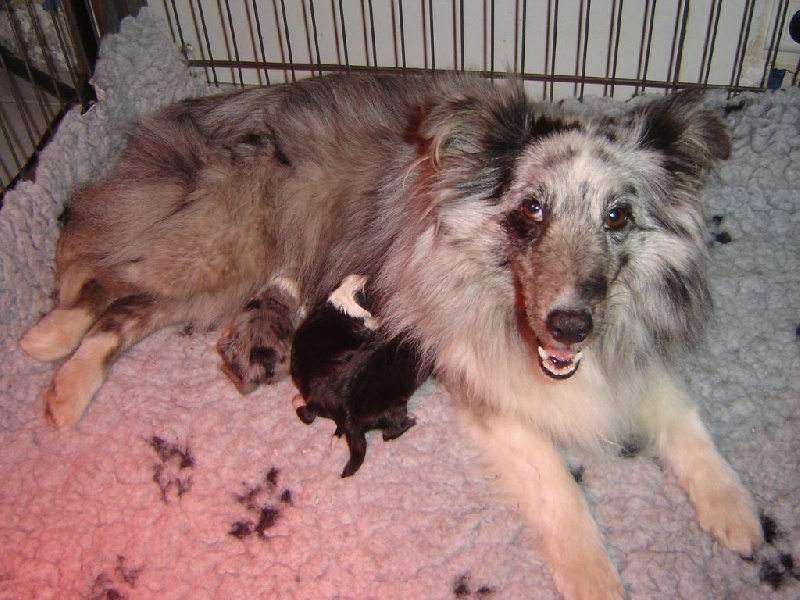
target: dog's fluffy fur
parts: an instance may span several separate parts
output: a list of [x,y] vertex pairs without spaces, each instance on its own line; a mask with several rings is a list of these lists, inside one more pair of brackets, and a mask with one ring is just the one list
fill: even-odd
[[336,424],[335,437],[345,436],[351,455],[342,473],[342,477],[353,476],[363,464],[367,448],[366,431],[381,429],[384,441],[396,439],[416,423],[415,417],[408,415],[407,405],[411,396],[430,374],[430,361],[421,361],[413,343],[401,336],[388,339],[377,329],[379,323],[365,307],[372,306],[365,289],[366,282],[364,276],[348,276],[327,301],[315,308],[297,329],[292,346],[290,369],[292,378],[300,393],[293,401],[298,417],[308,425],[318,416],[332,419]]
[[[376,292],[376,313],[388,335],[407,336],[435,365],[440,377],[465,409],[474,431],[525,515],[541,534],[541,545],[559,590],[568,598],[622,597],[624,591],[578,486],[556,447],[561,444],[596,446],[633,436],[648,441],[692,499],[700,525],[732,550],[748,555],[763,539],[753,501],[715,447],[672,370],[696,342],[709,313],[703,219],[697,191],[716,162],[730,154],[729,139],[719,117],[699,107],[693,94],[674,94],[616,118],[574,116],[529,101],[518,83],[495,84],[469,77],[356,76],[321,78],[296,84],[182,102],[161,111],[135,128],[116,172],[77,194],[57,254],[58,305],[20,343],[29,354],[46,361],[67,358],[44,397],[45,415],[59,429],[75,425],[118,355],[157,328],[189,321],[202,327],[231,321],[226,372],[246,390],[285,374],[290,343],[285,328],[297,326],[304,305],[314,306],[350,272],[367,275]],[[286,280],[297,281],[297,295],[287,301]],[[247,304],[248,317],[235,318]]]

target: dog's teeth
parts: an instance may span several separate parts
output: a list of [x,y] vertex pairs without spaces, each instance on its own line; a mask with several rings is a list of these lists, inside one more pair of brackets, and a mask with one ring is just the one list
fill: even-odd
[[570,376],[576,371],[583,356],[583,352],[579,351],[565,360],[551,354],[541,346],[537,346],[537,351],[541,361],[541,365],[544,370],[553,376],[560,378],[565,378]]

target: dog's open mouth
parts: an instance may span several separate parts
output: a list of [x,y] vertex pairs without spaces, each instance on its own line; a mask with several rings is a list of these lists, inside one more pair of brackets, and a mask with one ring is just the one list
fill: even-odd
[[571,377],[577,370],[581,359],[583,355],[581,351],[575,351],[564,349],[546,348],[540,344],[537,349],[539,358],[539,364],[545,374],[555,379],[565,379]]

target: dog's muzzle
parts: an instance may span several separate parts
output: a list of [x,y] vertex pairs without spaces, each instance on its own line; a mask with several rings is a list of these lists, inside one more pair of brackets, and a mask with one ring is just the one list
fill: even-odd
[[546,375],[556,379],[565,379],[570,377],[576,372],[583,355],[582,351],[573,349],[575,345],[582,343],[592,331],[592,318],[590,312],[575,310],[553,310],[546,319],[546,326],[549,334],[558,345],[547,345],[540,340],[537,350],[540,366]]

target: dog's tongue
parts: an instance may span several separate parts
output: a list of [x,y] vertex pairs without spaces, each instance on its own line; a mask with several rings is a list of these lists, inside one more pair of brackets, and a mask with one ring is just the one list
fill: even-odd
[[577,369],[582,356],[582,352],[576,352],[572,350],[539,345],[538,347],[539,363],[543,371],[549,376],[556,379],[564,379],[573,375]]

